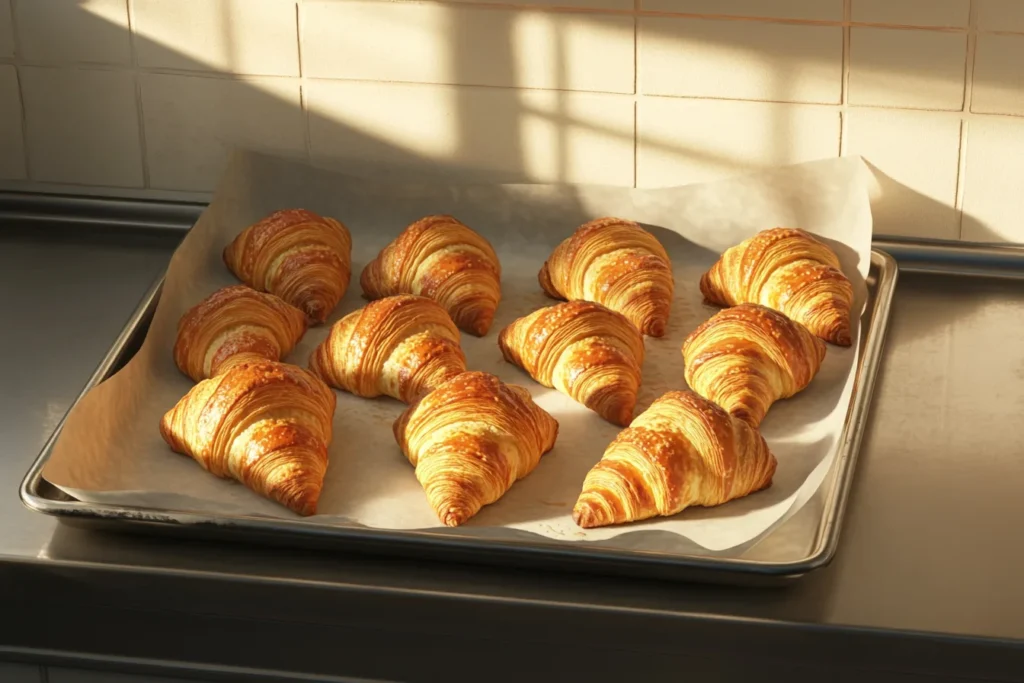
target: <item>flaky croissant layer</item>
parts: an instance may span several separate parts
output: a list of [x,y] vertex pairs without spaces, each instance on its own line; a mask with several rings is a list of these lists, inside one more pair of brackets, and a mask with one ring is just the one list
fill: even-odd
[[682,348],[686,381],[693,390],[722,407],[736,417],[758,427],[775,400],[788,398],[805,388],[819,371],[826,352],[825,342],[810,333],[804,326],[769,308],[754,304],[742,304],[718,312],[687,336]]
[[244,284],[219,289],[184,314],[179,323],[177,336],[173,352],[176,364],[185,374],[197,381],[219,374],[235,363],[246,361],[280,360],[291,351],[307,330],[305,315],[276,296],[258,292]]
[[484,506],[495,502],[509,490],[514,483],[534,470],[543,455],[553,447],[558,433],[558,422],[534,402],[526,388],[502,383],[496,376],[481,372],[467,372],[454,377],[410,406],[394,423],[394,435],[425,491],[429,503],[443,524],[454,527],[466,522]]
[[465,370],[465,358],[461,348],[459,331],[445,310],[431,299],[412,295],[398,295],[374,301],[363,308],[349,314],[333,325],[327,338],[314,351],[310,359],[310,370],[330,385],[362,397],[373,397],[384,394],[408,403],[437,387]]
[[374,299],[401,294],[420,295],[437,301],[449,314],[459,328],[473,335],[482,336],[488,332],[501,297],[500,283],[501,269],[497,255],[488,241],[452,216],[436,215],[423,218],[410,225],[371,262],[362,271],[360,282],[365,297]]
[[348,229],[340,222],[303,209],[290,209],[275,212],[242,231],[224,250],[223,259],[228,268],[241,280],[256,289],[274,294],[303,311],[313,323],[323,323],[347,291],[351,275],[351,239]]
[[538,274],[539,283],[546,293],[553,298],[594,301],[622,314],[644,334],[659,337],[665,335],[674,291],[674,281],[671,264],[667,253],[659,241],[636,222],[610,217],[595,220],[580,226],[572,235],[557,246]]
[[627,427],[632,417],[640,384],[644,350],[643,339],[637,328],[622,315],[596,302],[570,301],[541,309],[510,324],[499,334],[499,346],[506,360],[522,368],[543,385],[555,388],[616,424]]
[[328,446],[332,438],[332,422],[336,398],[330,388],[309,373],[295,366],[277,362],[238,363],[222,374],[199,382],[164,416],[160,424],[161,435],[173,450],[189,456],[214,475],[237,480],[250,489],[287,507],[300,515],[315,514],[328,464]]
[[586,476],[581,493],[573,510],[574,521],[581,527],[590,528],[677,514],[690,506],[716,506],[770,486],[777,463],[760,434],[746,423],[731,416],[720,407],[692,392],[672,391],[660,397],[609,445],[602,458]]
[[841,270],[839,259],[829,247],[801,229],[774,228],[762,232],[725,251],[719,260],[701,279],[700,291],[711,304],[729,306],[744,303],[758,303],[778,311],[808,328],[816,336],[840,346],[851,346],[851,309],[853,301],[853,286]]

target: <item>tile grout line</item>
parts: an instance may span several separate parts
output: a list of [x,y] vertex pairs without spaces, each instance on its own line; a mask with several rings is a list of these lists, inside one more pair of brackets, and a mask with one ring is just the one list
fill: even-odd
[[12,65],[15,69],[15,75],[18,87],[20,121],[21,125],[22,153],[26,180],[37,182],[32,177],[29,148],[28,121],[25,95],[21,70],[17,62],[21,60],[22,48],[20,44],[19,32],[15,15],[18,0],[11,0],[9,6],[14,57]]
[[963,109],[960,128],[959,153],[954,207],[959,215],[957,240],[963,240],[964,204],[967,174],[967,157],[970,127],[969,120],[973,105],[974,74],[976,62],[977,44],[977,23],[979,7],[975,0],[969,0],[969,31],[967,37],[967,53],[965,63],[965,79]]
[[302,39],[302,21],[301,2],[295,2],[295,32],[298,60],[298,73],[300,101],[306,161],[311,164],[313,160],[308,99],[308,82],[306,78],[303,60]]
[[[921,25],[863,21],[859,22],[787,17],[685,12],[643,9],[635,4],[633,8],[605,8],[552,5],[523,4],[512,2],[484,2],[477,0],[384,0],[397,5],[411,5],[420,4],[439,5],[454,9],[469,9],[503,11],[513,10],[559,14],[589,14],[619,16],[627,15],[722,21],[733,21],[815,26],[834,26],[851,25],[873,27],[944,32],[967,32],[967,26]],[[301,4],[305,0],[298,0]]]
[[[965,109],[946,109],[875,104],[854,104],[839,102],[757,99],[696,94],[689,95],[654,93],[640,93],[638,85],[634,86],[634,92],[556,88],[440,82],[294,76],[266,74],[247,74],[152,67],[138,67],[139,75],[169,75],[181,77],[244,82],[265,80],[272,81],[295,81],[305,84],[312,82],[353,83],[429,87],[574,93],[584,95],[638,99],[645,97],[669,99],[714,101],[758,104],[783,104],[804,107],[832,107],[842,109],[863,109],[917,112],[931,112],[942,115],[959,115],[965,119],[998,117],[1016,119],[1024,117],[1024,113],[988,112],[972,112]],[[133,68],[115,64],[51,63],[0,60],[0,65],[5,64],[17,67],[90,71],[135,72]]]
[[639,12],[641,5],[641,0],[634,0],[633,35],[634,78],[633,89],[633,188],[638,187],[639,173],[639,134],[640,76],[640,17]]
[[13,57],[12,61],[16,61],[21,58],[22,48],[20,44],[20,32],[17,25],[16,10],[18,0],[10,0],[9,5],[9,14],[13,53]]
[[31,181],[40,182],[32,178],[29,149],[28,122],[21,70],[15,67],[15,77],[17,82],[20,108],[19,108],[21,128],[22,146],[22,153],[26,179]]
[[141,81],[142,73],[139,66],[138,52],[136,41],[136,30],[134,12],[134,0],[126,0],[126,7],[132,66],[135,101],[141,159],[143,187],[145,189],[151,189],[148,152],[146,140],[144,112]]
[[849,118],[848,110],[851,48],[851,29],[848,23],[852,15],[852,0],[843,0],[843,15],[844,19],[841,70],[841,84],[839,111],[840,123],[839,157],[844,156],[847,150],[848,142]]

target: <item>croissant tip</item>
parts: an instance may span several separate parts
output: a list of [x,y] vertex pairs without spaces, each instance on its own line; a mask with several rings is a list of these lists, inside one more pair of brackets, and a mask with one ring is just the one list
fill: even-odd
[[286,498],[275,494],[272,490],[268,497],[275,500],[293,512],[303,517],[307,517],[317,514],[318,503],[320,492],[319,488],[311,487],[307,490],[303,491],[297,495]]
[[317,513],[317,501],[314,500],[297,506],[291,509],[301,516],[306,517],[314,515]]
[[584,502],[577,502],[573,509],[572,516],[575,523],[580,527],[586,529],[600,527],[608,524],[609,520],[605,519],[598,508]]
[[631,423],[633,419],[633,414],[634,406],[630,405],[620,407],[616,410],[607,412],[608,414],[603,415],[604,418],[615,425],[623,427],[628,427]]
[[471,517],[467,510],[454,508],[450,508],[439,515],[440,520],[446,527],[458,527]]
[[324,322],[329,314],[329,310],[320,302],[307,302],[301,307],[305,314],[307,327],[316,326]]
[[833,343],[839,346],[848,347],[852,345],[852,336],[849,329],[841,329],[835,334],[831,340]]
[[487,335],[493,323],[493,313],[491,316],[479,318],[466,325],[465,330],[468,333],[478,337],[483,337]]
[[644,327],[643,333],[648,336],[655,337],[662,337],[666,334],[667,322],[664,320],[650,320]]

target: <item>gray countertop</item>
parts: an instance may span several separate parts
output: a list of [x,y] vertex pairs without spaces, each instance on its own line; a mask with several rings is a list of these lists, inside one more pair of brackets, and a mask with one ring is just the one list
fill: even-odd
[[[836,561],[785,588],[742,589],[369,559],[344,554],[126,536],[72,528],[22,507],[16,489],[29,465],[153,279],[159,275],[182,233],[0,222],[0,483],[0,609],[10,617],[0,624],[0,651],[19,658],[109,659],[125,665],[162,661],[226,672],[222,667],[400,679],[501,680],[536,670],[538,656],[548,672],[642,675],[682,670],[725,678],[766,674],[834,680],[870,669],[873,680],[918,680],[920,675],[949,679],[1024,680],[1024,552],[1018,525],[1024,518],[1024,454],[1013,427],[1024,422],[1024,283],[903,273],[897,289],[888,342]],[[485,675],[472,666],[499,667]]]

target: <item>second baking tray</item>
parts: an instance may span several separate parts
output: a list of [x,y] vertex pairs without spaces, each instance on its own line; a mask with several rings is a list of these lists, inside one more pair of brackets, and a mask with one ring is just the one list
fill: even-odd
[[[482,540],[421,531],[400,531],[330,526],[314,522],[249,516],[197,514],[179,510],[157,510],[77,501],[47,482],[41,474],[63,424],[62,420],[27,474],[21,486],[21,499],[32,509],[57,516],[65,523],[152,534],[163,533],[191,537],[332,548],[455,561],[493,563],[509,566],[591,571],[637,576],[733,583],[769,583],[792,579],[828,563],[834,555],[882,351],[897,274],[896,260],[877,248],[872,253],[867,283],[869,296],[862,320],[863,329],[854,389],[837,456],[817,493],[792,517],[749,544],[715,553],[694,545],[689,553],[677,554],[631,551],[591,544],[585,547],[532,536],[513,540]],[[160,295],[161,280],[146,295],[84,389],[82,395],[122,368],[143,342]]]

